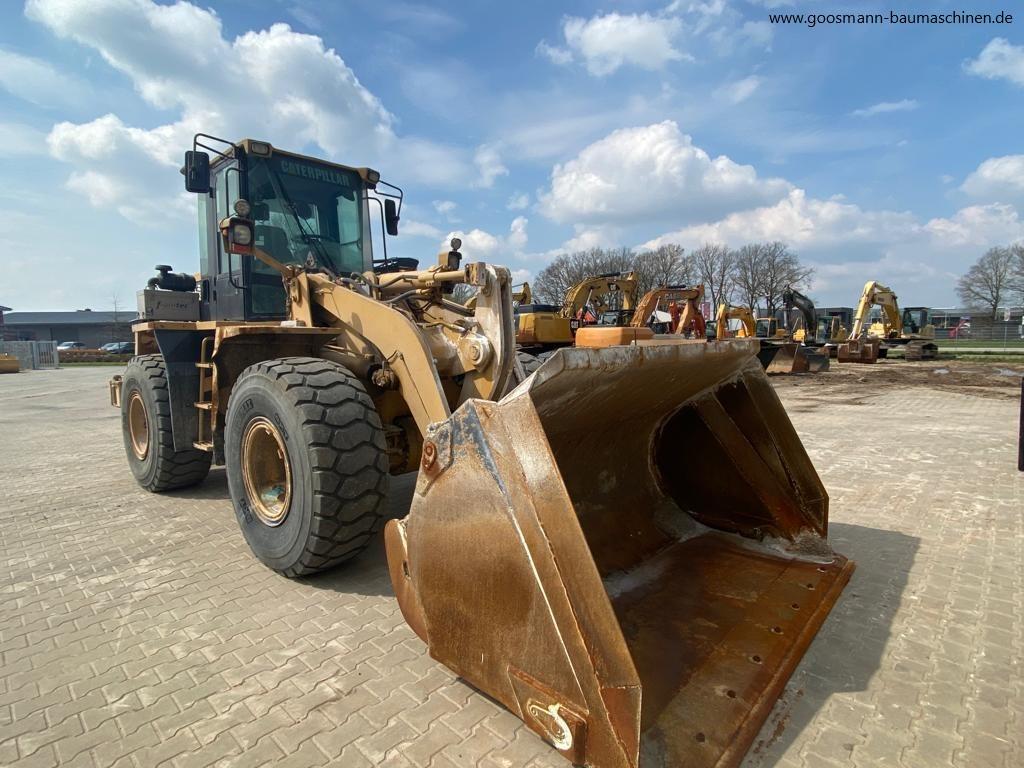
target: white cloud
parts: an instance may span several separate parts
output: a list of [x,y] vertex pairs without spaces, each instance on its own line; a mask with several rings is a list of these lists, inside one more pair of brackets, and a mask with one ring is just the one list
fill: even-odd
[[1024,197],[1024,154],[987,158],[965,180],[961,187],[962,190],[973,197],[994,200],[1002,198],[1007,199],[1019,199]]
[[520,215],[512,221],[507,235],[498,236],[478,228],[469,231],[455,230],[448,233],[440,242],[440,247],[445,249],[453,236],[460,238],[463,244],[461,251],[467,261],[477,260],[501,263],[522,256],[522,252],[528,241],[528,220]]
[[509,210],[525,210],[529,205],[530,201],[530,197],[527,193],[517,194],[519,193],[511,195],[505,207]]
[[454,215],[458,206],[454,201],[448,200],[435,200],[432,204],[435,210],[448,221],[453,222],[458,222],[459,219]]
[[528,219],[523,216],[518,216],[511,222],[509,234],[506,240],[509,246],[520,252],[526,245],[528,241],[528,234],[527,230],[528,224]]
[[923,227],[923,231],[930,235],[932,246],[946,247],[972,246],[979,251],[993,245],[1020,241],[1024,236],[1024,223],[1015,207],[1002,203],[964,207],[948,218],[932,218]]
[[400,231],[403,236],[414,237],[423,237],[433,239],[440,239],[443,234],[442,230],[432,225],[414,220],[407,220],[403,217],[401,222]]
[[477,150],[474,156],[474,161],[480,176],[475,186],[486,188],[492,187],[497,177],[509,174],[508,168],[503,163],[497,145],[481,145]]
[[561,247],[552,251],[550,255],[588,250],[592,248],[603,248],[616,247],[621,244],[622,233],[621,229],[615,226],[603,225],[584,226],[576,225],[574,236],[565,241]]
[[911,214],[888,211],[870,212],[837,198],[826,200],[808,198],[804,190],[794,188],[777,204],[733,212],[719,220],[683,228],[645,243],[646,248],[672,242],[690,246],[706,242],[716,242],[734,245],[752,241],[782,240],[796,247],[811,245],[819,246],[853,242],[887,242],[898,239],[915,224]]
[[47,150],[46,133],[40,131],[25,124],[0,122],[0,157],[12,157],[30,155],[46,154]]
[[555,166],[552,172],[550,190],[541,195],[546,215],[558,222],[622,223],[639,218],[651,220],[670,215],[677,219],[701,220],[720,215],[724,212],[774,202],[786,195],[791,186],[782,179],[760,179],[752,166],[737,164],[726,156],[711,157],[700,148],[670,120],[645,127],[621,129],[586,147],[572,160]]
[[88,87],[78,79],[58,71],[47,62],[12,52],[4,49],[0,49],[0,87],[15,96],[38,106],[49,108],[61,106],[74,106],[82,104],[89,91]]
[[[867,210],[838,198],[824,200],[808,197],[804,190],[796,189],[776,205],[735,212],[717,221],[691,226],[651,239],[639,247],[650,249],[666,243],[678,243],[689,250],[709,241],[736,247],[746,242],[779,240],[788,244],[818,271],[813,288],[855,296],[865,279],[875,279],[934,295],[938,278],[951,294],[954,276],[962,274],[976,257],[990,246],[1024,240],[1024,223],[1015,207],[1004,204],[969,206],[948,217],[937,217],[923,222],[909,212]],[[865,259],[866,252],[879,254]]]
[[[669,16],[653,16],[647,13],[623,15],[615,12],[586,19],[570,17],[563,20],[563,33],[568,49],[582,60],[591,74],[597,76],[608,75],[625,65],[631,65],[647,70],[661,70],[667,63],[687,58],[673,45],[683,26],[680,19]],[[563,53],[557,53],[553,59],[564,58]],[[545,49],[545,54],[552,58],[551,53]]]
[[1024,46],[1017,46],[1012,44],[1006,39],[997,37],[992,39],[981,52],[977,59],[969,60],[964,63],[965,70],[971,74],[989,79],[1005,79],[1019,86],[1024,86]]
[[751,97],[758,89],[763,81],[759,76],[752,75],[737,81],[731,82],[722,86],[715,91],[715,96],[719,99],[735,105],[741,103]]
[[881,114],[912,111],[917,109],[919,104],[916,100],[910,99],[904,99],[896,102],[880,102],[865,108],[854,110],[851,114],[858,117],[871,117]]
[[572,62],[573,57],[571,52],[564,48],[551,45],[543,40],[536,46],[535,53],[546,58],[556,65],[566,65]]
[[464,151],[411,136],[397,137],[389,111],[362,84],[340,56],[317,36],[297,33],[283,23],[226,40],[217,14],[184,2],[161,6],[149,0],[94,0],[88,4],[68,0],[28,0],[25,13],[63,38],[70,38],[98,51],[105,61],[128,76],[143,99],[154,107],[179,113],[173,122],[146,129],[128,126],[114,114],[84,124],[62,123],[54,128],[49,141],[54,155],[75,165],[72,189],[85,189],[81,179],[102,179],[106,192],[88,197],[125,211],[135,207],[137,184],[145,188],[147,198],[181,188],[176,170],[183,150],[190,147],[192,134],[201,131],[234,138],[253,135],[300,151],[306,148],[348,164],[377,166],[388,175],[381,162],[400,170],[405,178],[437,186],[458,185],[472,172]]

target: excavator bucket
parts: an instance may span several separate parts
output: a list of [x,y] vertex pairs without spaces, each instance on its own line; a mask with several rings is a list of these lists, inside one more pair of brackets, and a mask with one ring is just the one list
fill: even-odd
[[837,361],[841,363],[876,363],[880,355],[880,341],[875,338],[862,338],[860,339],[850,339],[838,345]]
[[854,565],[832,551],[826,541],[827,495],[784,409],[755,357],[757,342],[678,343],[657,339],[628,346],[561,349],[500,402],[469,401],[428,433],[414,499],[407,518],[388,522],[386,537],[390,574],[403,615],[437,660],[505,706],[573,763],[600,768],[735,767],[740,761],[850,576]]
[[829,360],[828,355],[794,342],[781,342],[779,343],[763,343],[758,356],[767,374],[814,373],[829,370]]

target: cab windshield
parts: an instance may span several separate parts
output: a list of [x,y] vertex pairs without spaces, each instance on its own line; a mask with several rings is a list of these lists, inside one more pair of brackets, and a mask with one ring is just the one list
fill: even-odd
[[[357,173],[328,165],[275,153],[272,157],[248,156],[248,190],[255,227],[255,244],[281,262],[319,267],[339,276],[370,269],[369,243],[364,251],[364,215],[363,182]],[[253,267],[258,271],[273,271],[255,259]]]

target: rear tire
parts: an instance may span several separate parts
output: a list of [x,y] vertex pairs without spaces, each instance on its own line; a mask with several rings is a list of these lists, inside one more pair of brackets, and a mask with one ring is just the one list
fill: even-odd
[[252,551],[267,566],[289,577],[305,575],[338,565],[363,551],[385,522],[389,463],[383,429],[373,403],[358,379],[342,365],[318,358],[291,357],[261,362],[246,369],[234,384],[227,409],[225,435],[226,473],[237,520]]
[[208,475],[212,458],[212,453],[192,448],[179,451],[174,449],[171,427],[170,402],[165,365],[161,354],[152,354],[133,358],[128,364],[122,378],[121,405],[123,440],[130,468],[140,486],[151,492],[161,492],[191,486],[200,482]]

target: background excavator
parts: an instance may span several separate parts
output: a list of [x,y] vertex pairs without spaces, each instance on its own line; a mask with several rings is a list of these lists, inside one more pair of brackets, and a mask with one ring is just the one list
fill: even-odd
[[613,272],[586,278],[573,286],[567,291],[561,306],[531,304],[532,297],[520,303],[516,315],[516,342],[522,350],[535,355],[574,344],[576,330],[587,325],[598,324],[618,326],[627,326],[636,303],[637,281],[634,272]]
[[[837,357],[838,345],[849,338],[849,328],[852,324],[853,308],[830,308],[816,310],[816,340],[824,345],[823,350],[832,358]],[[798,338],[795,333],[794,338]]]
[[[285,576],[307,575],[343,563],[365,548],[383,526],[391,582],[402,614],[435,659],[508,708],[571,763],[598,768],[738,765],[854,568],[827,544],[828,496],[773,388],[754,358],[754,342],[696,343],[666,336],[610,347],[599,342],[621,328],[589,326],[595,345],[560,348],[529,377],[516,362],[510,272],[485,263],[462,264],[457,240],[428,267],[386,256],[387,237],[397,234],[402,195],[371,168],[350,167],[280,150],[263,141],[222,142],[199,134],[185,160],[186,187],[199,202],[200,279],[164,269],[139,296],[144,319],[133,324],[137,356],[110,383],[111,403],[120,409],[126,461],[142,488],[159,493],[200,483],[214,464],[225,464],[230,498],[240,530],[257,558]],[[390,474],[419,471],[407,517],[390,520],[385,506]],[[473,310],[449,298],[459,283],[478,289]],[[383,220],[380,258],[370,242],[375,208]],[[593,440],[599,430],[616,439]]]
[[612,321],[582,326],[576,333],[575,342],[577,347],[598,347],[653,343],[663,340],[678,342],[684,340],[707,341],[706,325],[699,304],[703,294],[703,286],[662,286],[647,292],[636,304],[636,308],[614,315]]
[[661,286],[648,291],[639,301],[630,321],[632,327],[653,327],[662,325],[655,320],[657,313],[667,313],[669,321],[663,331],[672,334],[682,335],[688,338],[703,340],[707,339],[706,322],[700,308],[704,293],[704,285],[690,286]]
[[[730,306],[724,303],[719,306],[716,316],[716,338],[720,340],[731,338],[759,338],[758,358],[768,374],[780,374],[828,371],[829,363],[827,355],[804,343],[793,340],[790,336],[791,332],[778,324],[774,318],[756,319],[750,307]],[[739,328],[730,336],[729,320],[739,320]]]
[[[938,348],[934,341],[935,331],[928,318],[928,309],[921,307],[900,311],[896,294],[889,288],[875,281],[869,281],[865,286],[858,305],[848,340],[839,346],[838,355],[840,362],[874,363],[879,357],[886,357],[890,349],[902,348],[906,360],[927,360],[937,358]],[[881,315],[865,329],[865,324],[874,305],[880,307]]]

